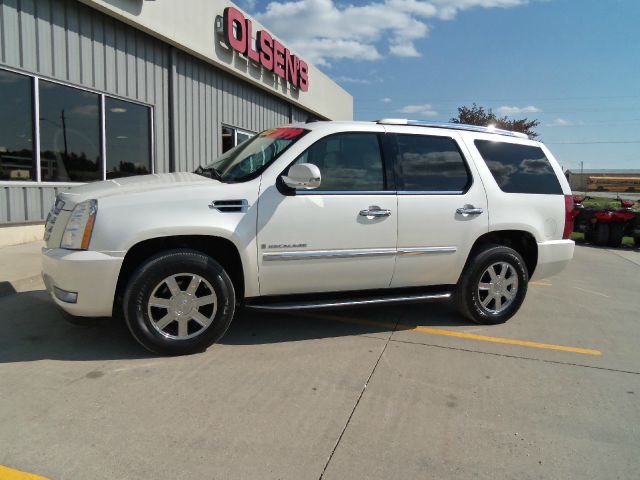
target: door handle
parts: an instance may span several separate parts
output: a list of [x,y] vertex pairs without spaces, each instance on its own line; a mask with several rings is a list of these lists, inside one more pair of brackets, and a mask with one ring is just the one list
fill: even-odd
[[478,215],[483,213],[483,209],[481,208],[477,208],[472,205],[465,205],[464,207],[456,209],[456,214],[459,214],[464,216],[471,215]]
[[364,209],[359,212],[359,216],[372,217],[385,217],[391,215],[391,210],[387,209],[383,209],[378,206],[370,206],[366,209]]

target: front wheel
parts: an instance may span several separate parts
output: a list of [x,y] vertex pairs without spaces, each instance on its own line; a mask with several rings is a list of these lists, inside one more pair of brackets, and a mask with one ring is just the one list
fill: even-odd
[[593,243],[598,246],[606,246],[609,240],[609,235],[610,229],[609,224],[600,222],[598,222],[595,226],[593,239]]
[[475,323],[484,324],[497,324],[504,323],[518,311],[525,297],[529,280],[527,268],[521,255],[511,248],[498,245],[490,244],[480,248],[470,260],[462,275],[456,291],[456,302],[461,313]]
[[136,340],[145,348],[155,353],[167,355],[181,355],[202,351],[222,337],[233,319],[235,308],[235,294],[233,284],[223,267],[211,257],[196,251],[185,249],[175,249],[157,254],[142,265],[134,274],[128,284],[123,300],[123,307],[127,326]]
[[618,222],[610,223],[609,231],[608,246],[616,248],[621,247],[624,235],[624,225]]

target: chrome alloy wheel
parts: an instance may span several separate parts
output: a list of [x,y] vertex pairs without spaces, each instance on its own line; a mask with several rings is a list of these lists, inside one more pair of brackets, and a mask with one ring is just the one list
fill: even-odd
[[483,308],[488,312],[492,314],[500,314],[510,306],[516,297],[518,289],[518,275],[514,267],[506,262],[498,262],[489,266],[480,277],[478,288],[478,298]]
[[198,275],[190,273],[180,273],[170,276],[159,282],[153,290],[149,299],[147,310],[152,325],[159,333],[168,338],[181,340],[195,337],[204,332],[212,323],[217,310],[218,299],[212,286],[206,279]]

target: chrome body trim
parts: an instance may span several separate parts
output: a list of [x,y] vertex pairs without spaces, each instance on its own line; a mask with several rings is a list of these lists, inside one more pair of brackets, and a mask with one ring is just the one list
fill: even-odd
[[378,248],[376,249],[363,249],[341,250],[296,251],[286,252],[262,253],[263,261],[283,261],[298,260],[321,259],[349,258],[370,257],[387,256],[396,254],[396,248]]
[[398,249],[398,255],[416,255],[427,254],[450,253],[454,253],[457,251],[457,247],[451,246],[444,246],[440,247],[416,247],[402,248]]
[[331,308],[337,308],[355,306],[361,306],[381,304],[396,303],[421,302],[435,300],[445,300],[451,298],[451,293],[446,292],[444,293],[439,293],[415,295],[364,298],[356,300],[315,301],[296,303],[296,302],[267,305],[253,304],[247,304],[246,307],[258,310],[301,310]]

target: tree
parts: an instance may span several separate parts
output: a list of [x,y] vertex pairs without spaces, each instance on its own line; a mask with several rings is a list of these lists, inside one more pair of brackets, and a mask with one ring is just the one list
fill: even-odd
[[458,108],[458,116],[450,119],[450,122],[455,123],[467,124],[481,126],[487,126],[492,125],[497,128],[524,133],[531,138],[535,138],[539,136],[533,129],[541,123],[537,120],[530,120],[527,118],[517,120],[511,119],[506,116],[499,118],[493,113],[491,107],[487,110],[483,107],[473,103],[472,107],[462,106]]

